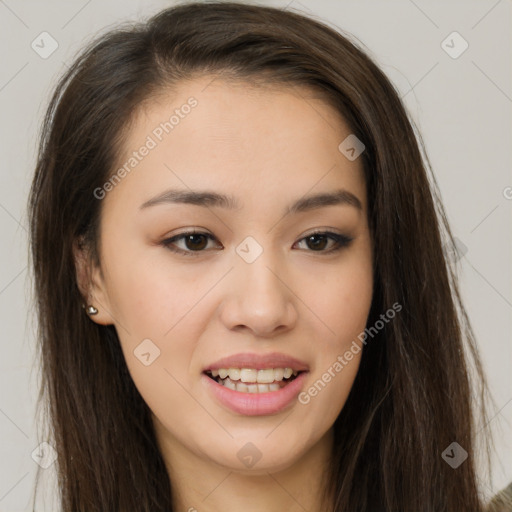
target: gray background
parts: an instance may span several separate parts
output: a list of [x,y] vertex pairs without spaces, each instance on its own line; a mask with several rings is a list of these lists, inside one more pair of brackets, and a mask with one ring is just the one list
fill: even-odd
[[[512,301],[511,278],[511,214],[512,199],[511,152],[511,0],[447,1],[406,0],[380,1],[287,0],[260,3],[308,12],[357,37],[398,87],[424,138],[455,236],[465,253],[458,262],[463,295],[474,328],[497,407],[491,410],[485,429],[495,430],[497,446],[493,464],[495,479],[492,489],[482,484],[482,492],[487,496],[512,481],[512,446],[511,321]],[[47,100],[59,74],[88,40],[122,20],[146,17],[173,2],[133,0],[77,0],[31,1],[0,0],[0,32],[2,63],[0,70],[1,141],[0,164],[0,320],[1,324],[0,427],[0,511],[28,511],[37,464],[30,456],[39,443],[34,417],[39,375],[33,366],[35,338],[28,263],[26,201],[34,165],[38,131]],[[456,59],[447,54],[440,43],[455,30],[470,44],[467,50]],[[30,46],[44,30],[58,42],[58,49],[45,60]],[[51,503],[54,465],[43,471],[47,492],[46,508],[39,504],[37,510],[57,510]],[[459,42],[449,43],[456,50],[461,47]]]

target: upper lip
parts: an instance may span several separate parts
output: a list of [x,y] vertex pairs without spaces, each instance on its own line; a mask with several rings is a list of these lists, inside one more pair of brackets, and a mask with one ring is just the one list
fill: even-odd
[[241,353],[222,358],[204,368],[204,371],[223,369],[236,368],[266,369],[269,368],[290,368],[296,371],[307,371],[309,368],[306,363],[288,355],[275,352],[266,354],[246,353]]

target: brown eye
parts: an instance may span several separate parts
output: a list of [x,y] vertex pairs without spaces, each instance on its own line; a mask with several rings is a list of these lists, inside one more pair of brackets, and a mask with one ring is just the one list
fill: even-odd
[[201,234],[189,234],[184,238],[187,249],[194,250],[200,250],[206,247],[208,241],[206,236]]
[[[173,252],[189,256],[194,256],[202,252],[206,252],[209,240],[216,240],[210,233],[192,231],[180,234],[163,241],[162,245]],[[329,253],[337,251],[347,246],[352,242],[353,238],[333,232],[315,232],[300,240],[298,243],[305,243],[310,252]],[[326,249],[330,242],[334,242],[329,249]],[[179,248],[177,242],[181,242],[182,246]]]
[[[207,233],[193,231],[180,234],[165,240],[162,243],[163,246],[174,252],[185,255],[194,255],[194,253],[204,252],[208,244],[208,240],[216,240],[213,236]],[[176,247],[178,241],[185,243],[180,247]]]
[[323,235],[312,235],[305,238],[305,240],[307,240],[308,247],[314,250],[323,250],[328,244],[329,238]]
[[[299,241],[299,243],[305,241],[307,246],[311,251],[316,252],[330,253],[341,249],[347,246],[352,242],[353,238],[333,232],[317,232],[311,234]],[[330,249],[325,250],[326,247],[329,241],[334,241],[333,247],[332,245]]]

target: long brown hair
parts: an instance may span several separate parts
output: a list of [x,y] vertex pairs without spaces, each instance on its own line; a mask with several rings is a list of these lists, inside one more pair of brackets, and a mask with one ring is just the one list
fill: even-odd
[[[63,511],[172,511],[171,485],[157,443],[148,408],[129,375],[114,326],[96,325],[84,313],[73,257],[73,245],[78,240],[87,245],[96,264],[100,264],[98,241],[101,204],[92,193],[112,176],[127,128],[141,103],[187,79],[206,74],[272,85],[305,86],[315,90],[338,111],[366,148],[362,155],[369,205],[369,221],[375,252],[373,300],[368,323],[373,325],[381,313],[397,301],[404,309],[364,349],[360,367],[346,404],[334,425],[335,441],[326,489],[329,510],[444,511],[482,511],[484,506],[478,490],[476,420],[485,416],[486,386],[473,334],[458,292],[456,270],[444,248],[454,244],[421,136],[407,114],[396,89],[356,41],[323,23],[301,14],[270,7],[218,2],[185,4],[163,10],[147,21],[118,27],[92,41],[60,79],[48,108],[42,129],[37,165],[29,199],[31,247],[39,330],[38,336],[42,378],[39,401],[44,403],[58,457],[58,481]],[[443,460],[442,451],[455,441],[470,455],[456,470]],[[473,391],[480,407],[472,409]]]

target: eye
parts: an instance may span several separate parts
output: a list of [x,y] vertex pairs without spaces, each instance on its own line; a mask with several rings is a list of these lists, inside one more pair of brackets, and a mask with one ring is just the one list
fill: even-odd
[[[352,242],[353,238],[341,234],[328,231],[316,231],[311,233],[299,241],[299,243],[306,241],[307,246],[313,248],[313,252],[318,252],[329,253],[341,250],[343,248],[348,246]],[[330,249],[324,250],[325,247],[329,240],[334,242]]]
[[[163,241],[161,245],[176,253],[194,257],[197,253],[204,252],[210,240],[217,240],[213,236],[206,232],[194,231],[188,231],[172,237]],[[307,246],[314,252],[329,253],[338,251],[347,246],[352,242],[353,238],[338,233],[327,231],[316,231],[301,239],[298,243],[306,242]],[[324,250],[329,241],[334,242],[330,249]],[[184,247],[176,247],[177,242],[184,242]]]
[[[189,256],[193,256],[195,252],[203,252],[203,251],[209,240],[216,240],[213,236],[204,232],[194,231],[190,231],[175,236],[165,240],[161,244],[173,252]],[[185,249],[173,247],[176,241],[183,241],[185,245]]]

